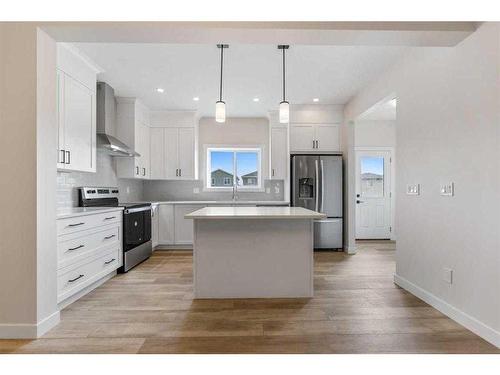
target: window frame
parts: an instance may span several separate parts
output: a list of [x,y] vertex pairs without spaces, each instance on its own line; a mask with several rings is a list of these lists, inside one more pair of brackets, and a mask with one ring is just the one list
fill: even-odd
[[[239,152],[253,152],[257,153],[257,168],[258,176],[256,185],[246,186],[238,185],[238,190],[248,192],[260,192],[264,191],[263,184],[263,175],[262,154],[264,145],[240,146],[205,145],[205,154],[206,158],[205,171],[205,176],[204,191],[232,191],[234,185],[237,184],[237,159],[236,154]],[[212,177],[211,176],[211,151],[220,152],[233,152],[233,184],[228,186],[211,186]]]

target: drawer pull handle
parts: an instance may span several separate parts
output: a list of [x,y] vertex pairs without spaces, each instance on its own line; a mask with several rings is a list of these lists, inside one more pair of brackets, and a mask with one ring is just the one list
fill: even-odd
[[73,251],[84,247],[84,245],[82,244],[78,246],[73,248],[68,248],[68,251]]
[[110,216],[112,217],[107,217],[103,220],[109,220],[114,219],[117,217],[115,216]]
[[79,275],[79,276],[73,279],[68,280],[69,283],[74,282],[83,277],[85,276],[82,274]]
[[74,227],[78,226],[83,225],[86,223],[84,222],[79,222],[81,223],[71,224],[67,225],[70,227]]
[[115,261],[117,259],[114,258],[108,261],[105,261],[104,264],[107,265]]
[[104,237],[105,241],[106,240],[110,239],[116,236],[114,234],[109,236]]

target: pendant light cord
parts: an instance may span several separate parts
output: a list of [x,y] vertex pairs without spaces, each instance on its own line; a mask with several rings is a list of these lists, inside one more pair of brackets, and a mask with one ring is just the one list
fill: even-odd
[[220,80],[220,96],[219,101],[222,101],[222,97],[223,83],[223,51],[224,47],[222,44],[221,49],[221,63]]
[[285,49],[283,48],[283,80],[283,101],[285,101],[285,87],[286,83],[285,72]]

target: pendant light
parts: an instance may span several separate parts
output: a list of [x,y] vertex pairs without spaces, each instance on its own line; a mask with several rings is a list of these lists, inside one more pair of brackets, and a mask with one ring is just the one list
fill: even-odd
[[279,112],[279,122],[282,123],[288,123],[289,121],[289,103],[285,99],[286,80],[285,75],[285,52],[288,48],[289,50],[289,45],[278,45],[278,49],[282,50],[283,62],[282,61],[283,81],[283,98],[281,102],[280,101]]
[[223,50],[229,48],[229,45],[225,44],[218,44],[217,47],[221,50],[220,65],[221,63],[220,74],[220,79],[219,100],[216,102],[215,115],[216,122],[220,123],[224,123],[226,119],[226,112],[225,103],[222,99],[223,83]]

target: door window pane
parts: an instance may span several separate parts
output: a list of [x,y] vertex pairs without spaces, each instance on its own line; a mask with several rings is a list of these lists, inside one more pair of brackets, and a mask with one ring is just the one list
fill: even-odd
[[213,151],[210,153],[211,167],[211,187],[217,187],[232,186],[233,184],[234,153],[231,151]]
[[238,186],[251,187],[255,187],[259,186],[259,161],[258,152],[252,151],[248,151],[242,152],[236,152],[237,181]]
[[384,158],[380,157],[362,156],[361,159],[361,177],[361,195],[365,197],[384,197]]

